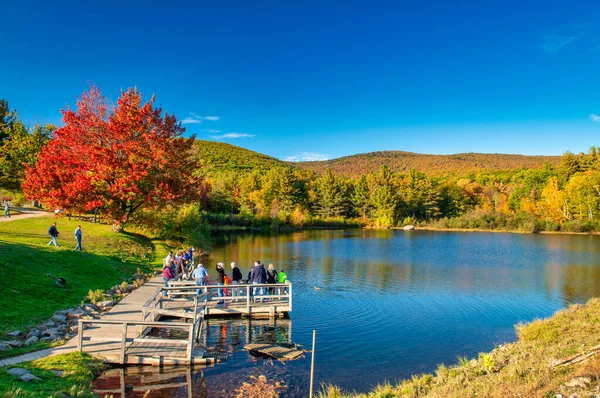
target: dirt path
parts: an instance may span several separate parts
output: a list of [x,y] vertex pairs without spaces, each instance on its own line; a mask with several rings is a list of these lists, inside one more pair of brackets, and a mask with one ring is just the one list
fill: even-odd
[[19,214],[11,214],[10,218],[3,217],[4,212],[2,207],[2,213],[0,213],[0,222],[7,222],[27,218],[46,216],[52,215],[53,213],[44,210],[32,208],[11,207],[11,213],[14,211],[19,211]]

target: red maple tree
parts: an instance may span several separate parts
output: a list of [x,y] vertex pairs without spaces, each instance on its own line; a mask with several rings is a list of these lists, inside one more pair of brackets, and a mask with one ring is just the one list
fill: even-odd
[[73,212],[99,210],[119,227],[123,225],[138,208],[157,208],[167,203],[181,203],[195,195],[195,186],[191,173],[197,166],[190,156],[194,138],[184,139],[181,134],[185,131],[174,115],[163,114],[162,109],[154,107],[154,95],[149,102],[143,103],[141,93],[131,88],[121,94],[117,104],[111,109],[98,88],[93,86],[78,99],[75,112],[69,108],[62,110],[64,126],[55,130],[52,140],[43,149],[35,166],[27,168],[25,181],[22,186],[28,198],[40,201],[49,207],[65,209]]

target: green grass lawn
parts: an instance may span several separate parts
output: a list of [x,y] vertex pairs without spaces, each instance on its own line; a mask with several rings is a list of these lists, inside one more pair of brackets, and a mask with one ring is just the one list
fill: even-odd
[[[0,335],[13,330],[32,326],[53,315],[55,311],[72,307],[81,303],[89,290],[106,289],[121,282],[120,276],[129,277],[139,268],[143,271],[148,271],[160,263],[164,248],[161,241],[157,251],[153,240],[140,234],[130,233],[114,233],[109,225],[97,224],[79,221],[70,221],[66,218],[55,218],[50,215],[46,217],[30,218],[0,223]],[[60,247],[48,246],[47,230],[54,220],[60,233],[58,240]],[[74,251],[76,244],[74,233],[77,225],[81,225],[83,232],[83,252]],[[59,276],[67,280],[66,287],[60,287],[54,282]]]
[[[10,375],[5,368],[0,368],[0,395],[6,397],[63,397],[67,396],[74,397],[87,397],[92,396],[91,387],[91,382],[106,366],[101,361],[84,354],[76,352],[42,359],[13,366],[27,369],[34,375],[43,380],[26,383],[21,381],[15,376]],[[58,377],[52,370],[65,372]]]

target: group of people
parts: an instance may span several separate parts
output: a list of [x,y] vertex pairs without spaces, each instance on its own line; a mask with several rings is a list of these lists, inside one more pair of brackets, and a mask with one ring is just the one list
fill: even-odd
[[[49,246],[53,244],[58,247],[57,239],[59,235],[59,232],[57,228],[56,222],[54,222],[49,228],[47,233],[50,238]],[[75,248],[76,251],[82,251],[82,231],[81,226],[78,226],[75,231],[74,234],[77,244]]]
[[[223,287],[218,289],[218,295],[221,299],[218,302],[219,305],[224,303],[223,297],[227,296],[236,297],[231,300],[235,302],[242,293],[241,288],[235,287],[244,283],[251,284],[267,284],[284,283],[288,280],[284,270],[278,272],[273,264],[269,264],[268,271],[261,262],[257,260],[249,272],[246,280],[243,279],[243,274],[235,262],[230,263],[231,271],[231,277],[228,276],[223,262],[218,262],[215,267],[217,274],[217,285],[222,286],[232,286],[227,288]],[[209,282],[209,273],[201,262],[194,269],[193,248],[191,248],[186,253],[180,252],[174,258],[171,251],[163,263],[163,277],[166,288],[170,280],[194,279],[196,286],[206,286]],[[261,301],[263,296],[276,294],[276,288],[271,288],[260,286],[251,289],[250,294],[254,296],[259,296]],[[201,289],[198,289],[196,294],[200,294]],[[186,254],[189,254],[186,260]]]

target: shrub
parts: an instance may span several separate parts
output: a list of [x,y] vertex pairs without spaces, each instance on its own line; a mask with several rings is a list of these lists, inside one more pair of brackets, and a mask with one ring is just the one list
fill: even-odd
[[95,304],[99,302],[104,300],[104,295],[102,290],[99,289],[94,291],[90,290],[89,291],[86,297],[91,303]]

